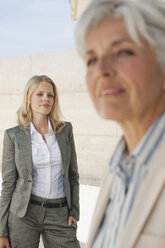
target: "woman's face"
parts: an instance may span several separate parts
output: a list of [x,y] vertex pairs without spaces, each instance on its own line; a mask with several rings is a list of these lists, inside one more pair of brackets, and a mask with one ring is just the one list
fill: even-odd
[[39,83],[31,95],[30,99],[30,103],[33,115],[33,116],[38,114],[39,115],[48,115],[51,111],[54,101],[54,93],[53,88],[51,84],[44,81]]
[[97,26],[91,30],[86,39],[86,51],[85,60],[87,68],[86,80],[89,92],[95,107],[100,116],[106,119],[111,119],[120,122],[137,118],[140,120],[145,115],[154,111],[158,111],[160,103],[164,98],[165,80],[160,69],[154,52],[153,52],[146,43],[144,49],[136,45],[129,35],[124,24],[123,18],[108,18],[110,19],[105,19]]

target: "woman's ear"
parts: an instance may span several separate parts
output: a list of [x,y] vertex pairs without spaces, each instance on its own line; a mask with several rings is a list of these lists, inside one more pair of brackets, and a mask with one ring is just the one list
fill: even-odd
[[165,91],[165,74],[164,72],[163,78],[162,87],[163,91]]

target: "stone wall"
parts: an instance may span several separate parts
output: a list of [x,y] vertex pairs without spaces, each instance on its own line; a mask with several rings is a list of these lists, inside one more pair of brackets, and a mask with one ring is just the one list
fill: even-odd
[[71,10],[71,16],[72,20],[75,20],[79,18],[84,10],[87,6],[91,0],[70,0]]
[[56,84],[59,92],[60,104],[64,119],[72,122],[74,130],[75,141],[78,158],[78,163],[80,175],[80,179],[82,183],[98,185],[99,184],[109,160],[111,154],[118,139],[121,134],[121,130],[114,122],[102,120],[96,113],[86,90],[85,81],[85,69],[83,63],[74,50],[47,54],[33,55],[29,56],[4,59],[0,59],[0,129],[0,154],[1,156],[3,135],[4,129],[16,125],[16,111],[20,105],[22,100],[22,95],[25,84],[30,77],[36,74],[40,75],[45,74],[51,77]]

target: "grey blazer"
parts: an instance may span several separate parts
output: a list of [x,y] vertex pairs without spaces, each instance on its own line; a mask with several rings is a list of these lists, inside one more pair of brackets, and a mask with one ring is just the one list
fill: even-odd
[[[31,194],[32,186],[32,168],[33,170],[32,158],[31,143],[30,128],[28,128],[26,133],[22,125],[20,125],[13,128],[6,130],[4,134],[3,152],[2,163],[2,177],[3,181],[0,202],[0,236],[8,236],[8,230],[7,225],[9,212],[13,213],[16,217],[21,218],[26,214],[27,209]],[[67,201],[68,204],[69,214],[79,220],[79,178],[77,164],[77,160],[72,129],[71,123],[67,122],[65,126],[60,133],[56,133],[56,137],[61,151],[62,161],[62,168],[65,188]]]

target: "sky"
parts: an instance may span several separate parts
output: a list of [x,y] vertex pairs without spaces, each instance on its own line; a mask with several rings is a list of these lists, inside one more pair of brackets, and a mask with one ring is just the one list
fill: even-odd
[[48,53],[58,51],[71,50],[75,49],[74,36],[74,32],[76,25],[76,21],[71,21],[70,6],[69,0],[0,0],[0,58],[10,57],[23,56],[34,54]]

